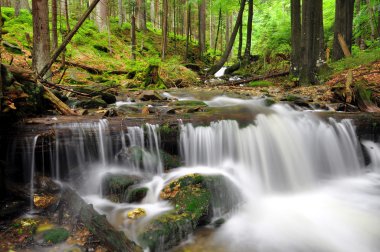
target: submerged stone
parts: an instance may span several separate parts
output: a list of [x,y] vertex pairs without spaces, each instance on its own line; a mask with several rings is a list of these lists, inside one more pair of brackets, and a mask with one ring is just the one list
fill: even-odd
[[142,200],[146,196],[149,189],[145,187],[140,187],[136,188],[133,188],[129,189],[126,197],[125,201],[129,203],[137,202],[141,202]]
[[106,174],[102,181],[102,194],[109,199],[116,202],[124,202],[126,197],[127,194],[128,196],[128,188],[139,183],[142,181],[142,178],[134,175],[109,174]]

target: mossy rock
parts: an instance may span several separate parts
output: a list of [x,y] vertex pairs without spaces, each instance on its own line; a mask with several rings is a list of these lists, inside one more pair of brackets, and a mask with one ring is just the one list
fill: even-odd
[[138,239],[142,246],[150,249],[150,251],[165,251],[177,245],[183,240],[187,238],[195,229],[198,225],[203,224],[202,221],[203,217],[208,215],[210,204],[211,193],[206,187],[205,181],[204,177],[198,174],[194,174],[179,178],[166,186],[161,193],[161,198],[169,200],[175,207],[175,209],[165,214],[160,216],[152,221],[145,227],[144,231],[139,234]]
[[149,189],[145,187],[136,187],[138,188],[134,188],[128,189],[128,192],[125,201],[129,203],[137,202],[141,202],[145,197],[147,194]]
[[142,178],[134,175],[111,174],[110,174],[106,174],[102,181],[102,195],[115,202],[124,202],[126,197],[127,196],[129,191],[128,190],[130,187],[139,183],[142,181]]
[[69,233],[66,229],[62,228],[57,228],[46,231],[43,235],[43,237],[44,241],[50,243],[55,244],[60,243],[67,240],[70,234]]
[[77,102],[77,106],[85,109],[96,109],[100,107],[104,108],[107,107],[107,103],[102,99],[99,97],[93,97],[95,98],[87,99],[83,100],[78,103]]
[[160,150],[161,158],[164,168],[167,170],[180,167],[181,165],[181,161],[179,157],[175,155],[172,155],[164,151]]

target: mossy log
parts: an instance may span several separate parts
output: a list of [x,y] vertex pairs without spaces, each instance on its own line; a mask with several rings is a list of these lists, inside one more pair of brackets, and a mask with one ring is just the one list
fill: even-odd
[[[102,243],[111,251],[118,251],[139,252],[143,250],[133,242],[127,239],[124,233],[116,230],[109,224],[105,216],[98,213],[94,210],[92,205],[86,204],[84,200],[73,190],[65,186],[62,196],[63,204],[68,207],[70,212],[72,216],[77,216],[77,219],[80,222]],[[76,218],[72,219],[76,220]]]

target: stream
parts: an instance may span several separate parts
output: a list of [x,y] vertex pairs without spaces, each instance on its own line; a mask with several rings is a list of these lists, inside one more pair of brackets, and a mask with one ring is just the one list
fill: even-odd
[[[311,112],[297,111],[286,105],[277,104],[270,107],[264,107],[259,99],[245,100],[217,97],[206,102],[210,107],[245,106],[257,115],[249,125],[240,125],[236,120],[220,120],[205,126],[198,126],[178,120],[178,147],[181,165],[175,169],[165,170],[161,147],[160,125],[147,124],[128,128],[119,132],[111,132],[108,121],[104,119],[97,122],[60,124],[55,125],[55,145],[47,144],[44,151],[37,158],[35,152],[36,144],[40,138],[36,136],[25,140],[29,155],[25,155],[23,165],[28,172],[29,179],[33,181],[37,168],[35,159],[40,158],[38,172],[50,174],[54,179],[68,182],[89,203],[100,213],[106,215],[108,220],[115,228],[124,232],[128,238],[139,244],[138,235],[151,220],[173,209],[169,202],[160,198],[160,193],[167,184],[174,180],[189,174],[221,175],[226,179],[228,187],[217,204],[213,205],[211,222],[207,227],[207,240],[201,230],[184,238],[181,245],[173,251],[210,251],[295,252],[302,251],[325,252],[374,252],[380,250],[380,145],[372,141],[359,139],[352,121],[347,119],[322,121]],[[115,203],[103,196],[102,179],[110,174],[135,175],[143,178],[136,187],[148,188],[147,194],[140,203]],[[130,211],[139,208],[146,210],[146,216],[134,220],[127,217]],[[226,220],[222,226],[216,227],[212,224],[221,219]],[[133,158],[133,150],[139,150],[139,159]],[[34,189],[31,182],[31,193]]]

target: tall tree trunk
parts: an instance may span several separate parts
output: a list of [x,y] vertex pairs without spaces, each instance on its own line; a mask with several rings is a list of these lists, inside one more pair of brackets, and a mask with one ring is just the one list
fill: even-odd
[[290,70],[292,75],[298,77],[299,75],[301,63],[301,7],[300,0],[291,0],[291,40],[292,44],[291,63],[291,68]]
[[[154,3],[155,1],[155,15],[154,13],[155,19],[155,27],[158,28],[156,27],[161,27],[160,16],[161,18],[160,11],[160,0],[154,0]],[[150,0],[152,1],[153,1],[153,0]]]
[[66,22],[67,32],[70,32],[71,28],[70,29],[69,17],[68,2],[68,0],[62,0],[64,1],[63,4],[63,9],[65,16]]
[[186,25],[186,49],[185,56],[186,60],[188,59],[189,55],[189,47],[191,31],[190,26],[191,28],[191,4],[189,1],[187,4],[187,13],[186,18],[187,16]]
[[108,16],[109,6],[108,4],[109,0],[100,0],[100,3],[97,5],[96,10],[96,21],[99,31],[107,31],[108,29]]
[[150,3],[150,20],[153,25],[154,28],[155,26],[155,21],[156,23],[155,17],[156,19],[155,12],[155,1],[151,0]]
[[246,46],[244,56],[244,64],[249,64],[250,62],[251,54],[251,50],[252,32],[253,14],[253,0],[248,0],[248,18],[247,31],[247,35]]
[[318,50],[317,66],[318,68],[318,64],[324,64],[324,63],[326,59],[325,46],[324,35],[324,31],[323,12],[323,0],[321,1],[316,1],[316,9],[318,17],[317,16],[318,21],[319,22],[315,24],[316,26],[316,32],[319,31],[318,36],[317,34]]
[[[33,49],[32,54],[33,56],[32,63],[34,71],[39,75],[45,65],[49,63],[50,57],[50,44],[49,21],[49,11],[48,0],[32,0],[33,20]],[[46,77],[45,76],[40,77]]]
[[162,26],[162,49],[161,56],[162,60],[165,60],[166,56],[168,40],[168,8],[169,10],[168,4],[168,0],[163,0],[163,5]]
[[134,10],[131,19],[131,55],[133,60],[136,60],[136,28],[136,20],[134,12]]
[[198,7],[199,19],[199,34],[198,38],[200,54],[200,57],[202,57],[206,49],[206,0],[201,0],[199,3]]
[[21,8],[23,9],[27,9],[31,14],[31,9],[29,3],[29,1],[27,0],[21,0]]
[[118,9],[119,19],[119,23],[118,21],[119,26],[122,26],[125,20],[125,15],[124,11],[123,0],[118,0]]
[[371,31],[371,40],[374,41],[375,39],[375,32],[376,34],[375,25],[375,17],[372,5],[370,0],[366,0],[367,5],[367,9],[369,16],[369,20]]
[[239,33],[238,54],[237,56],[239,60],[242,60],[242,53],[243,37],[243,26],[242,24],[239,28]]
[[302,48],[301,57],[302,63],[300,75],[300,85],[306,85],[313,84],[317,83],[316,74],[316,66],[319,55],[319,51],[320,27],[321,21],[319,20],[321,16],[320,12],[322,12],[322,3],[319,3],[323,0],[303,0],[302,9]]
[[216,54],[218,40],[220,31],[220,28],[222,20],[222,10],[223,9],[219,8],[219,12],[218,21],[217,31],[215,41],[214,50],[214,54]]
[[52,50],[55,50],[57,48],[58,44],[58,40],[57,23],[57,0],[52,0]]
[[334,29],[334,35],[333,52],[332,57],[335,61],[344,58],[344,54],[338,39],[338,35],[341,34],[343,37],[347,45],[349,50],[351,51],[352,43],[352,32],[353,20],[354,4],[354,0],[336,0],[335,20]]
[[[355,0],[355,16],[359,16],[361,8],[361,4],[362,0]],[[362,37],[360,36],[362,35],[358,36],[355,40],[355,44],[359,47],[360,47]],[[361,27],[358,28],[361,29]]]
[[21,5],[21,0],[15,0],[14,5],[14,9],[15,17],[18,17],[20,13]]
[[140,30],[147,30],[146,21],[146,7],[145,0],[137,0],[136,3],[136,8],[137,24],[137,28]]
[[242,22],[242,14],[243,16],[246,0],[241,0],[240,8],[239,11],[237,19],[227,47],[221,59],[212,67],[210,69],[208,72],[209,75],[213,75],[222,68],[225,62],[226,62],[231,51],[237,34]]

